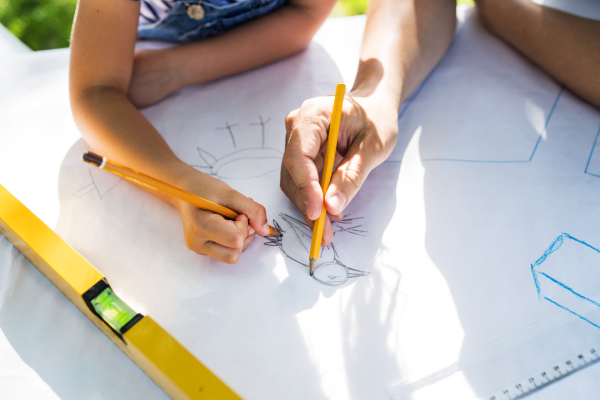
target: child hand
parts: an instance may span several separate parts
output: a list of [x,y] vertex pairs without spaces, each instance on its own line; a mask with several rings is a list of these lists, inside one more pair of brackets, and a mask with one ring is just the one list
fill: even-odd
[[200,209],[185,202],[175,204],[182,217],[186,244],[189,249],[201,255],[207,255],[217,260],[230,264],[237,263],[242,252],[246,250],[257,232],[262,235],[269,235],[269,229],[265,208],[251,199],[234,190],[224,183],[205,174],[195,171],[192,182],[185,184],[183,189],[219,204],[234,210],[241,214],[233,221],[229,220],[218,214]]

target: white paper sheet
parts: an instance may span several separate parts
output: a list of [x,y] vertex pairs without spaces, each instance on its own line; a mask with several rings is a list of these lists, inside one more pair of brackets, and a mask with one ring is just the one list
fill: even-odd
[[[247,399],[385,399],[392,384],[414,382],[459,361],[463,355],[541,319],[563,314],[577,323],[583,333],[597,328],[547,301],[539,300],[531,267],[563,232],[595,247],[600,246],[598,199],[600,181],[594,145],[600,126],[600,113],[552,81],[545,74],[481,28],[476,20],[467,20],[447,56],[415,96],[403,106],[399,122],[401,137],[391,159],[373,172],[347,211],[348,221],[336,224],[335,249],[326,250],[320,283],[309,277],[307,267],[294,260],[306,257],[306,232],[298,213],[279,190],[278,164],[283,147],[285,115],[308,97],[333,93],[335,84],[351,74],[321,46],[312,44],[308,51],[258,70],[182,91],[143,112],[161,132],[180,158],[261,202],[285,232],[282,241],[257,238],[237,266],[224,265],[196,255],[185,248],[180,217],[173,208],[140,189],[79,161],[86,144],[78,140],[61,159],[60,172],[50,169],[48,176],[58,175],[59,214],[56,231],[103,272],[117,293],[137,310],[151,315],[237,392]],[[163,394],[30,265],[23,263],[0,288],[5,300],[0,309],[0,327],[16,355],[48,385],[44,389],[62,398],[164,398]],[[464,374],[472,396],[486,396],[473,375]],[[16,180],[6,187],[34,199]],[[57,193],[55,183],[45,193]],[[41,205],[30,199],[33,211]]]

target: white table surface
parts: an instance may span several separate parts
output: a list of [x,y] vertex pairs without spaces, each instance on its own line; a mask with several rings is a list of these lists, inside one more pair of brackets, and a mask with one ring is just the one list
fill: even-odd
[[[142,398],[167,398],[158,388],[117,349],[30,264],[4,239],[0,237],[0,397],[10,399],[33,398],[91,399]],[[80,137],[70,113],[68,94],[68,49],[0,56],[0,183],[10,191],[52,228],[56,228],[60,213],[57,185],[61,166],[67,153]],[[315,37],[315,42],[326,51],[336,64],[345,82],[351,86],[356,70],[365,17],[329,19]],[[595,394],[586,392],[585,387],[593,387],[600,374],[600,368],[594,367],[557,385],[554,393],[540,392],[537,398],[560,398],[578,388],[579,398],[596,398]],[[375,398],[385,398],[383,388]],[[125,299],[135,305],[136,299]]]

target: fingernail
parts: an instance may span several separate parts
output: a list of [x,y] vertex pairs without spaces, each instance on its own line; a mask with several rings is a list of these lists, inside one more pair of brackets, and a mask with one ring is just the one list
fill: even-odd
[[255,233],[255,231],[250,225],[248,228],[248,236],[249,236]]
[[262,230],[264,233],[264,235],[268,235],[270,232],[270,228],[268,224],[269,223],[265,223],[262,228]]
[[306,202],[304,202],[307,214],[307,216],[310,218],[308,219],[312,219],[312,210],[308,203]]
[[347,200],[347,198],[345,194],[341,192],[336,192],[333,196],[329,198],[328,202],[330,206],[334,208],[337,212],[335,213],[338,214],[342,212]]

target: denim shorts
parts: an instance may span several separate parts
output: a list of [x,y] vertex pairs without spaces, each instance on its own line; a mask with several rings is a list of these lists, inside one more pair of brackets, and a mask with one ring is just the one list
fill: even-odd
[[[230,4],[221,5],[211,4],[210,0],[206,0],[199,2],[206,13],[201,20],[194,20],[187,15],[187,6],[178,0],[165,18],[153,24],[138,26],[138,39],[158,40],[179,43],[186,43],[206,39],[220,34],[245,22],[258,18],[283,6],[286,0],[239,0]],[[198,0],[187,0],[189,5],[198,4]]]

